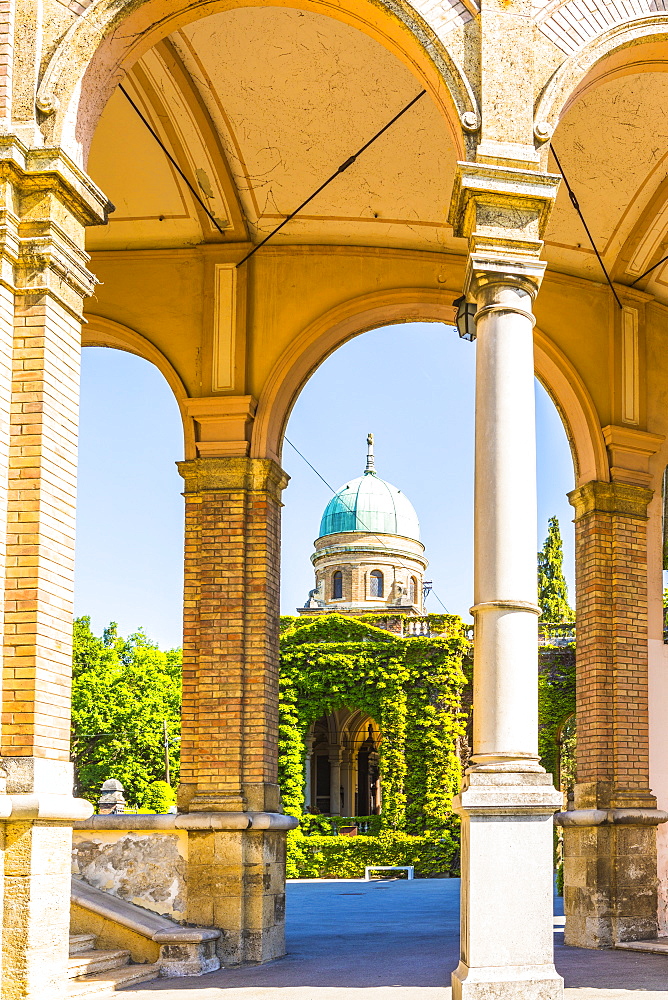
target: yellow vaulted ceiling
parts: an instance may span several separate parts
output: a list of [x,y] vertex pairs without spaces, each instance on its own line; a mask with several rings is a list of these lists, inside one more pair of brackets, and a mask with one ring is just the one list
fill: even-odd
[[[205,239],[260,240],[422,89],[418,79],[379,43],[349,26],[316,13],[273,7],[256,7],[220,13],[195,22],[152,50],[132,69],[125,86],[218,219],[226,220],[224,237],[218,233],[120,92],[115,94],[104,113],[91,150],[88,171],[118,208],[108,226],[90,233],[90,249],[189,245]],[[276,242],[347,243],[432,249],[458,245],[445,222],[457,152],[449,126],[430,99],[426,96],[283,231]]]

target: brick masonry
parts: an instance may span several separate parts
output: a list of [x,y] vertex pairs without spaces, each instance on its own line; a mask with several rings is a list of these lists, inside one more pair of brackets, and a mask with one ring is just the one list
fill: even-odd
[[186,502],[182,748],[180,808],[192,810],[278,809],[277,763],[279,574],[280,556],[280,492],[287,482],[285,474],[270,460],[235,457],[210,457],[179,463],[185,482]]
[[[590,482],[568,494],[575,511],[576,540],[577,644],[577,781],[575,791],[575,809],[600,810],[619,808],[655,808],[656,802],[649,789],[648,676],[647,648],[647,507],[653,492],[645,487],[622,483]],[[618,941],[652,937],[657,934],[656,857],[656,826],[633,823],[618,826],[608,824],[564,827],[564,884],[567,944],[588,948],[609,947]]]

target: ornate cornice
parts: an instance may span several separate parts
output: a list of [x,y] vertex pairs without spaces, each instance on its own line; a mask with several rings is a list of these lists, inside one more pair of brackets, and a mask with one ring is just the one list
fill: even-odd
[[0,137],[0,282],[20,296],[53,296],[69,311],[80,319],[83,299],[92,293],[97,280],[88,268],[89,257],[84,248],[85,227],[105,223],[113,206],[91,180],[59,149],[29,149],[14,136]]
[[647,519],[647,507],[653,495],[653,491],[647,487],[628,483],[591,481],[568,493],[569,501],[575,509],[575,519],[594,513],[619,514],[640,519]]
[[214,492],[266,492],[274,499],[280,502],[282,490],[288,485],[289,477],[272,459],[257,459],[237,456],[217,457],[202,457],[177,463],[179,472],[184,479],[186,495]]

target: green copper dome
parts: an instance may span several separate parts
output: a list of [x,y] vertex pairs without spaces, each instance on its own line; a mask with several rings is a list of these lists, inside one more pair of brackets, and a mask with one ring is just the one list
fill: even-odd
[[365,532],[397,535],[419,540],[419,522],[416,512],[407,497],[394,486],[378,477],[375,472],[373,454],[373,435],[369,434],[368,442],[367,468],[362,476],[350,481],[338,491],[325,508],[320,525],[319,537],[344,532]]

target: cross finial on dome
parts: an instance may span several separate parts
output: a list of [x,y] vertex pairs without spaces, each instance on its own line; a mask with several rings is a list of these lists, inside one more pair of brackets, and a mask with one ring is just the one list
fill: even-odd
[[375,474],[374,445],[374,438],[373,433],[370,432],[367,437],[367,462],[365,472],[365,474]]

